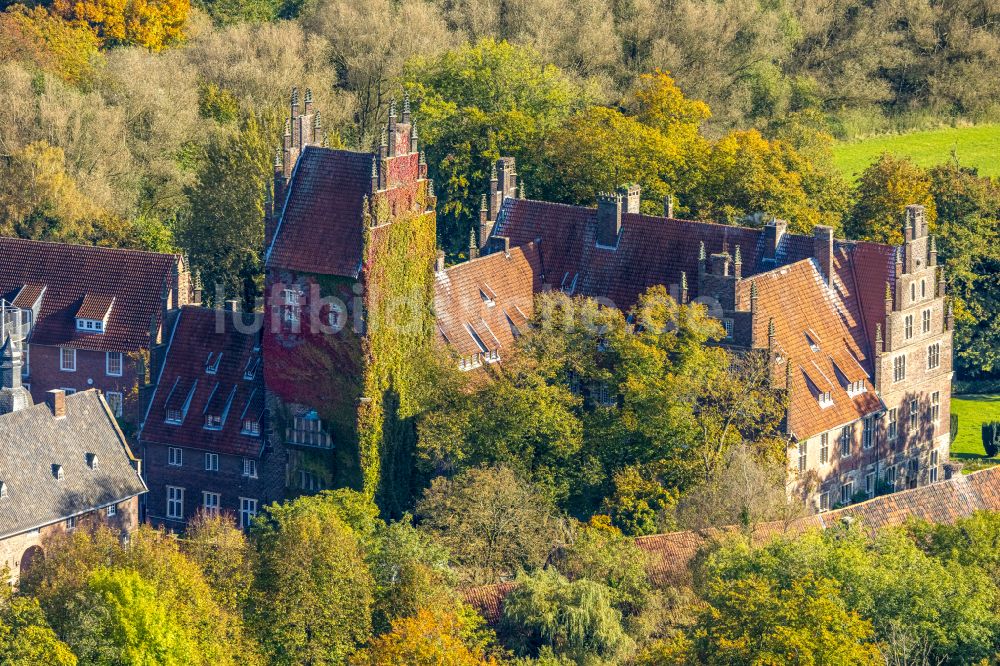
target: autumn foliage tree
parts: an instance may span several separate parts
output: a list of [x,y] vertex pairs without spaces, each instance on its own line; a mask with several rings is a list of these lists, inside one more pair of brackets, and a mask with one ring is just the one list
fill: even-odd
[[352,666],[395,666],[399,665],[414,666],[490,666],[496,664],[495,660],[486,657],[477,646],[470,647],[463,641],[463,621],[452,612],[434,611],[419,609],[415,615],[394,620],[390,631],[374,639],[367,648],[354,657],[350,662]]
[[190,0],[54,0],[52,7],[54,12],[68,21],[90,27],[103,46],[111,46],[133,44],[156,51],[177,43],[182,39],[184,25],[190,10]]

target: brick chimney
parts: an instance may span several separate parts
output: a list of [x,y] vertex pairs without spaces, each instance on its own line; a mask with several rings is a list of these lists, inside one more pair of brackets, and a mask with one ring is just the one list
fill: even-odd
[[53,414],[54,418],[65,418],[66,414],[66,395],[64,390],[58,389],[53,389],[46,392],[46,402]]
[[483,196],[481,204],[480,216],[479,245],[480,249],[485,249],[505,198],[516,198],[518,189],[515,157],[504,156],[498,159],[491,166],[491,172],[488,194]]
[[597,244],[606,247],[616,247],[621,229],[622,223],[622,212],[624,200],[623,194],[619,191],[611,193],[600,193],[597,198]]
[[787,229],[787,221],[771,218],[773,219],[764,226],[764,260],[776,260],[777,256],[777,250],[784,235]]
[[827,285],[832,288],[834,283],[833,278],[833,260],[834,242],[833,227],[822,225],[816,225],[814,228],[814,256],[818,264]]
[[641,193],[641,189],[640,185],[632,183],[619,189],[620,191],[626,199],[626,205],[625,212],[638,214],[640,211]]
[[674,198],[672,194],[668,194],[664,199],[664,217],[673,219],[674,214]]

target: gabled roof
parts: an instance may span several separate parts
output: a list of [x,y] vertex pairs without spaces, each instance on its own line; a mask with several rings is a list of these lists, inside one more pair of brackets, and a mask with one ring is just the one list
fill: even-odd
[[543,278],[540,254],[537,243],[529,243],[521,247],[513,248],[507,253],[499,252],[454,266],[435,274],[435,294],[434,303],[439,337],[456,349],[460,356],[467,357],[482,353],[504,350],[513,347],[515,336],[524,330],[533,311],[533,295],[542,289]]
[[115,297],[111,295],[99,294],[88,294],[84,296],[82,303],[74,316],[78,319],[84,319],[102,321],[107,317],[115,301]]
[[[88,349],[129,352],[148,347],[151,319],[161,319],[161,296],[164,283],[172,285],[174,270],[181,270],[182,258],[178,255],[37,241],[0,237],[0,297],[27,309],[41,296],[41,304],[30,339],[31,344],[67,346]],[[114,298],[114,305],[103,333],[81,333],[76,331],[75,320],[79,311],[87,304],[85,311],[90,312],[90,303],[109,303]]]
[[[782,373],[789,358],[792,362],[790,425],[791,433],[801,440],[882,410],[883,406],[874,389],[874,364],[866,334],[848,245],[837,245],[834,254],[834,288],[828,287],[814,259],[805,259],[741,281],[739,287],[745,303],[749,303],[751,284],[757,287],[760,314],[756,322],[755,340],[767,340],[768,320],[773,318],[777,352]],[[848,387],[864,380],[863,391],[848,393]],[[820,397],[828,391],[832,401],[821,404]]]
[[[622,230],[616,249],[597,247],[597,209],[539,201],[506,198],[491,236],[508,236],[512,247],[538,240],[547,278],[555,288],[561,288],[575,295],[609,298],[619,309],[628,310],[650,286],[681,284],[681,272],[686,272],[691,298],[697,297],[697,274],[700,243],[705,242],[706,255],[725,251],[735,255],[735,246],[740,245],[743,277],[768,270],[777,265],[764,257],[764,230],[630,213],[622,213]],[[811,237],[784,233],[778,249],[778,264],[786,263],[811,256],[813,246]]]
[[[0,416],[0,481],[6,486],[6,496],[0,499],[0,539],[120,502],[145,492],[146,488],[136,468],[137,463],[104,400],[95,389],[65,396],[66,417],[56,419],[47,404],[42,403]],[[62,468],[63,478],[58,480],[54,471],[56,464]],[[95,454],[98,460],[96,470],[88,464]]]
[[287,189],[288,194],[277,230],[266,257],[266,267],[327,275],[354,277],[358,275],[362,261],[363,239],[362,201],[371,191],[372,154],[306,146],[296,166]]
[[[237,332],[232,324],[232,313],[185,305],[181,311],[171,335],[163,367],[140,433],[141,441],[192,448],[225,454],[254,457],[259,456],[263,449],[264,386],[257,335]],[[258,423],[258,436],[242,433],[244,419]],[[207,416],[224,417],[221,429],[205,428]],[[181,412],[181,424],[167,422],[167,410]],[[215,323],[220,315],[224,318],[223,332],[219,332]],[[218,363],[214,373],[209,372],[217,359]]]

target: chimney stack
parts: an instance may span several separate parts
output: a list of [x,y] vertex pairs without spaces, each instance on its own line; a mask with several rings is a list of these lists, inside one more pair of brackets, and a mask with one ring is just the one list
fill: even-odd
[[674,198],[672,194],[668,194],[664,199],[664,216],[672,219],[674,216]]
[[622,223],[623,194],[619,191],[611,193],[600,193],[597,198],[597,244],[606,247],[616,247],[621,229]]
[[787,229],[787,221],[771,218],[773,219],[764,226],[764,259],[776,260],[777,250],[784,235]]
[[65,418],[66,414],[66,394],[64,390],[60,389],[53,389],[46,392],[46,402],[53,414],[54,418]]
[[440,273],[445,270],[445,255],[444,251],[439,250],[436,255],[435,270],[436,272]]
[[625,212],[637,214],[640,212],[641,194],[641,186],[633,183],[623,187],[619,190],[626,200],[626,205]]
[[816,225],[814,228],[814,256],[816,259],[827,285],[832,288],[834,284],[833,275],[834,236],[832,227],[824,225]]

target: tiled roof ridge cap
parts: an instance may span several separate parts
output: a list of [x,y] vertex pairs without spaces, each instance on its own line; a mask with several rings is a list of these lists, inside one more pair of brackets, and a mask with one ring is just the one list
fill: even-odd
[[55,241],[30,239],[8,236],[0,236],[0,242],[9,241],[15,241],[28,244],[44,244],[52,246],[60,246],[70,248],[78,248],[84,250],[96,250],[117,253],[121,253],[141,255],[147,255],[155,257],[171,258],[178,259],[184,256],[180,253],[165,253],[129,248],[122,248]]

